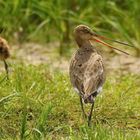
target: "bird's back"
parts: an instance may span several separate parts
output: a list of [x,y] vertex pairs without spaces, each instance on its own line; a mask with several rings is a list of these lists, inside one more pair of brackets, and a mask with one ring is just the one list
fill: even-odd
[[[95,49],[91,47],[87,47],[83,48],[79,48],[72,58],[71,60],[69,72],[70,74],[70,78],[71,82],[74,87],[79,93],[83,98],[85,101],[87,100],[87,102],[91,102],[93,101],[90,101],[91,96],[93,97],[97,95],[100,91],[105,80],[105,73],[102,59],[101,55],[99,55]],[[89,101],[88,100],[86,99],[89,99]]]

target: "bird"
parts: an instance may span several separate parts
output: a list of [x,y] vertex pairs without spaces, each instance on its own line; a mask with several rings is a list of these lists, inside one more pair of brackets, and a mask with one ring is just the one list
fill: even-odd
[[9,71],[8,69],[8,65],[6,61],[6,59],[10,57],[10,51],[9,50],[10,48],[7,42],[4,38],[0,37],[0,60],[4,62],[5,72],[6,70],[6,75],[7,79],[9,79],[8,75]]
[[[106,79],[106,74],[104,62],[102,57],[99,51],[94,48],[96,47],[92,45],[92,42],[96,42],[95,41],[116,50],[121,51],[121,52],[126,54],[129,55],[128,53],[121,50],[117,48],[113,47],[107,43],[101,40],[105,39],[108,40],[110,39],[107,38],[99,35],[87,26],[85,25],[78,25],[74,30],[74,37],[77,44],[79,48],[78,49],[74,54],[71,59],[69,69],[70,80],[72,84],[72,85],[78,94],[80,98],[80,102],[83,115],[84,116],[88,119],[87,121],[89,127],[91,124],[91,119],[95,101],[95,99],[100,92],[101,92]],[[84,104],[89,104],[87,103],[91,104],[91,108],[87,116],[84,109]],[[122,44],[126,45],[130,45],[129,44],[113,40],[110,41],[113,41]]]

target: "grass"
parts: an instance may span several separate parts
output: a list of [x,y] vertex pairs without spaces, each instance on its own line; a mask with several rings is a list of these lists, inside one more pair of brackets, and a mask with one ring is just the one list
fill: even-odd
[[[85,140],[89,139],[104,140],[130,140],[136,140],[140,139],[140,114],[139,110],[140,106],[140,91],[139,84],[140,80],[140,75],[127,74],[122,76],[117,75],[109,76],[105,84],[103,93],[97,97],[95,105],[95,109],[93,114],[92,123],[92,127],[88,129],[86,121],[84,121],[82,117],[78,95],[74,92],[69,81],[68,75],[63,73],[58,70],[52,70],[49,66],[45,65],[41,65],[37,66],[30,65],[26,66],[22,64],[23,65],[13,65],[13,70],[10,76],[10,81],[1,81],[0,84],[0,136],[1,139],[42,139],[70,139],[74,140],[81,139]],[[0,78],[1,80],[5,73],[1,73]],[[85,109],[88,110],[88,104]]]
[[1,35],[7,38],[12,42],[16,42],[21,43],[25,41],[34,41],[43,43],[55,41],[60,41],[60,54],[63,54],[65,51],[65,42],[67,47],[72,37],[72,33],[75,26],[79,24],[85,24],[90,26],[96,31],[102,35],[103,34],[109,37],[119,39],[123,41],[128,42],[134,45],[134,50],[136,50],[138,56],[140,53],[140,29],[139,21],[140,17],[139,15],[140,7],[140,0],[126,0],[122,1],[112,0],[89,0],[88,2],[85,0],[76,1],[74,0],[70,1],[58,0],[57,1],[53,0],[39,0],[41,1],[33,0],[28,1],[16,0],[12,1],[6,0],[4,1],[0,0],[0,11],[1,15],[0,22],[0,31]]

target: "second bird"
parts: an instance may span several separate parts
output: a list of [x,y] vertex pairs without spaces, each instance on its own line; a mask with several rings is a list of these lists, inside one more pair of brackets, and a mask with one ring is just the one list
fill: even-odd
[[6,59],[10,57],[9,46],[7,42],[4,38],[0,37],[0,60],[4,62],[5,69],[6,71],[6,75],[7,79],[9,79],[8,76],[8,71],[9,73],[8,68],[8,64],[6,63]]

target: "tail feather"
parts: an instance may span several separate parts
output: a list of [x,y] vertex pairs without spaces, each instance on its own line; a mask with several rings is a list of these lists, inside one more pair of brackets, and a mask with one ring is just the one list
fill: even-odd
[[89,103],[93,103],[95,99],[96,95],[97,97],[98,92],[95,92],[89,96],[85,98],[84,99],[84,103],[87,103],[85,104]]

